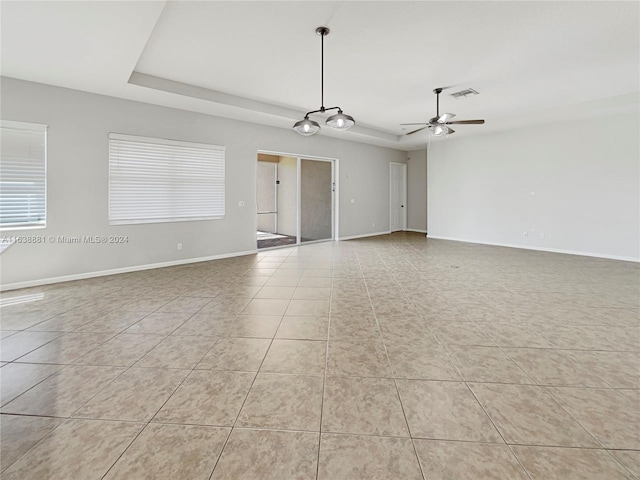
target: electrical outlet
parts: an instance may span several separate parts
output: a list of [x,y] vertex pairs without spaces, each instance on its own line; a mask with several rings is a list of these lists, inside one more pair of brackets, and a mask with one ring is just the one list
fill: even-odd
[[183,246],[182,243],[178,243],[177,245],[177,249],[178,251],[182,250]]
[[375,221],[374,223],[373,221],[372,226],[375,227],[376,225]]
[[523,237],[528,237],[529,233],[528,235],[528,232],[525,231],[523,234]]
[[245,202],[243,201],[239,201],[238,204],[239,207],[243,207],[245,206]]
[[542,239],[546,238],[545,237],[545,234],[542,232],[539,233],[539,238]]

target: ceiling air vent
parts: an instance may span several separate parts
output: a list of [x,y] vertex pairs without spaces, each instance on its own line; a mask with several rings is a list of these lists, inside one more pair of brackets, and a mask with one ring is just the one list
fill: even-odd
[[453,93],[449,95],[457,99],[463,98],[471,96],[477,95],[480,93],[470,88],[468,89],[463,90]]

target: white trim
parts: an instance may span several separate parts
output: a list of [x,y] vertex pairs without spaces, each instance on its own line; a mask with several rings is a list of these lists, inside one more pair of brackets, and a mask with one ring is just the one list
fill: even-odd
[[359,235],[350,236],[344,237],[342,237],[338,239],[339,241],[355,239],[370,237],[375,236],[386,235],[391,234],[391,231],[380,231],[382,232],[377,232]]
[[427,233],[427,231],[426,230],[416,229],[412,229],[408,228],[404,230],[408,232],[410,232],[421,233],[426,235]]
[[107,270],[89,272],[29,281],[12,283],[13,284],[0,285],[0,291],[5,291],[17,289],[51,284],[76,280],[133,272],[182,265],[203,262],[221,259],[254,254],[258,253],[257,249],[254,250],[194,258],[171,261],[158,263],[125,267]]
[[5,120],[0,120],[0,128],[7,128],[38,132],[42,133],[47,131],[49,125],[42,124],[38,124],[22,122]]
[[209,150],[226,152],[226,146],[212,144],[200,143],[178,140],[133,135],[111,132],[108,136],[109,139],[143,143],[161,145],[165,145],[181,147],[190,147]]
[[598,253],[559,249],[530,246],[526,246],[513,244],[484,242],[475,240],[461,239],[449,237],[428,235],[427,238],[477,244],[512,248],[537,251],[555,253],[583,256],[607,259],[633,262],[640,263],[640,258],[636,257],[632,257],[612,255]]

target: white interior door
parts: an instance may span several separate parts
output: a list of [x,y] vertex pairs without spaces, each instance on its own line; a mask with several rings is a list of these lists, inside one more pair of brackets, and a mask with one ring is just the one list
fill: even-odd
[[406,230],[406,164],[390,163],[390,232]]

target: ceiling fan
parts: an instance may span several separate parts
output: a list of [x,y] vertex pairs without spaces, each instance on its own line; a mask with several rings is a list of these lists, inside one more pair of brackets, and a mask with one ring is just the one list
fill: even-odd
[[423,122],[421,123],[410,123],[400,124],[403,126],[408,126],[423,125],[422,127],[407,133],[404,135],[410,135],[426,129],[433,135],[438,136],[442,136],[456,132],[447,125],[458,124],[484,124],[485,120],[465,120],[449,121],[455,117],[455,114],[447,113],[439,114],[439,94],[442,92],[443,88],[437,88],[433,91],[437,97],[437,111],[436,116],[430,119],[428,123]]

